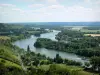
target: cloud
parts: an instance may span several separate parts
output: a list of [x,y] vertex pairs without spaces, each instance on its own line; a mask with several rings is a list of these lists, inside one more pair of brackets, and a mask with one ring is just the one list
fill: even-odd
[[99,15],[99,10],[90,8],[86,8],[82,6],[74,6],[66,7],[62,5],[52,5],[50,6],[38,9],[32,12],[36,13],[34,14],[39,14],[43,16],[38,18],[42,18],[43,17],[47,19],[45,20],[59,21],[91,21],[100,20],[100,18],[98,17],[96,18],[97,15]]
[[53,4],[58,4],[58,1],[56,0],[47,0],[48,3]]
[[87,8],[80,6],[71,6],[73,7],[69,7],[68,6],[67,11],[74,12],[78,12],[76,13],[80,12],[84,12],[82,13],[87,12],[91,12],[93,10],[91,8]]
[[84,0],[84,2],[88,3],[92,1],[90,0]]
[[45,13],[50,12],[48,13],[55,12],[65,12],[66,10],[64,6],[59,4],[55,5],[52,5],[38,9],[32,11],[37,13],[39,12],[40,13]]
[[25,13],[25,11],[19,8],[13,8],[12,11],[16,11],[21,13]]
[[33,8],[39,7],[43,7],[45,5],[41,4],[34,4],[27,6]]
[[8,7],[16,7],[16,5],[10,4],[0,4],[1,7],[5,7],[3,6]]
[[100,5],[100,0],[84,0],[84,2],[89,4],[96,5]]
[[[0,4],[0,17],[3,17],[1,18],[0,19],[0,20],[4,20],[7,19],[12,21],[14,17],[16,17],[20,16],[26,13],[25,12],[25,11],[21,9],[16,7],[16,5],[8,4]],[[17,19],[18,18],[16,18],[16,19]]]
[[100,0],[96,0],[95,3],[95,4],[99,4],[100,7]]
[[36,2],[41,3],[42,2],[46,4],[58,4],[58,0],[21,0],[19,1],[31,2],[35,3]]
[[[28,22],[33,21],[60,21],[58,22],[63,21],[100,21],[100,11],[99,9],[100,7],[96,8],[98,7],[95,8],[82,6],[83,5],[76,5],[70,6],[62,5],[57,2],[57,0],[40,0],[43,1],[47,2],[47,4],[38,3],[37,5],[36,3],[28,6],[31,8],[27,9],[27,8],[23,10],[24,9],[19,8],[15,5],[9,4],[0,4],[0,17],[2,17],[2,19],[0,19],[0,20],[5,21],[21,21],[19,22],[24,21],[30,21]],[[85,1],[90,2],[92,1],[90,0],[86,1],[88,0]],[[32,8],[37,8],[33,10]]]
[[52,5],[47,7],[50,9],[61,9],[65,7],[62,5]]

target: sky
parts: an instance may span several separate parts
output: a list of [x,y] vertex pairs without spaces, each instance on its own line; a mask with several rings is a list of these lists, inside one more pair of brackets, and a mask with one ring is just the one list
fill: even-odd
[[3,23],[8,22],[95,22],[100,21],[100,0],[0,0],[0,22],[5,22]]

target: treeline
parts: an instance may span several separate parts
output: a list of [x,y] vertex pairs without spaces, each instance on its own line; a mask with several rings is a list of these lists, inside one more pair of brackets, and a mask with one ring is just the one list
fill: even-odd
[[68,52],[77,54],[83,56],[89,57],[94,56],[100,56],[100,50],[98,49],[100,49],[99,45],[100,41],[100,38],[87,37],[85,38],[80,39],[76,40],[73,40],[69,43],[60,42],[49,40],[51,39],[42,38],[38,38],[34,45],[35,47],[39,48],[43,47],[44,48],[56,50]]
[[[29,75],[31,74],[35,74],[39,75],[40,74],[45,75],[49,74],[56,75],[54,74],[63,75],[75,75],[73,74],[78,75],[77,72],[81,70],[79,69],[78,71],[76,67],[76,70],[70,71],[70,68],[66,68],[69,66],[67,65],[72,66],[82,66],[82,63],[71,60],[66,59],[62,59],[60,55],[58,54],[57,53],[54,59],[44,56],[46,55],[41,55],[40,53],[36,54],[35,53],[30,51],[30,47],[28,45],[26,54],[22,55],[21,58],[25,66],[29,66],[27,69],[27,73],[29,73]],[[90,62],[86,62],[84,66],[83,66],[85,71],[87,71],[92,72],[90,71],[95,72],[99,73],[100,69],[99,70],[100,67],[100,57],[91,57],[90,60]],[[57,69],[56,67],[60,66],[58,65],[56,64],[63,64],[61,66],[62,67]],[[44,65],[47,66],[47,67],[40,68],[40,67]],[[49,66],[49,69],[47,68]],[[91,68],[90,66],[91,64]],[[98,70],[96,70],[97,68]],[[47,70],[44,70],[45,69]]]
[[39,53],[36,54],[36,53],[30,51],[30,47],[28,45],[27,50],[26,54],[25,54],[21,56],[22,60],[24,63],[24,65],[28,66],[35,65],[35,66],[42,65],[56,64],[62,64],[63,63],[64,64],[77,66],[81,66],[83,64],[81,62],[77,62],[73,60],[64,59],[58,54],[57,53],[54,59],[52,58],[47,57],[44,55],[42,55]]
[[61,32],[57,34],[56,38],[58,41],[65,40],[78,39],[83,37],[84,35],[82,32],[69,30],[65,29],[61,31]]
[[94,30],[100,30],[100,26],[94,26],[96,27],[92,26],[90,27],[85,27],[82,29]]
[[31,35],[40,36],[40,34],[48,32],[43,28],[39,28],[39,29],[29,26],[16,24],[12,24],[0,23],[0,35],[3,36],[9,36],[11,39],[11,41],[14,41],[27,38],[31,36]]

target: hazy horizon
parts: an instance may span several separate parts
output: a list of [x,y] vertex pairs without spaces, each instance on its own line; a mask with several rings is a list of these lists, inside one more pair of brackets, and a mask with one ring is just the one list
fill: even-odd
[[40,25],[38,26],[42,25],[46,25],[49,26],[47,25],[52,26],[100,26],[100,22],[18,22],[14,23],[4,23],[7,24],[19,25],[17,24],[22,25]]

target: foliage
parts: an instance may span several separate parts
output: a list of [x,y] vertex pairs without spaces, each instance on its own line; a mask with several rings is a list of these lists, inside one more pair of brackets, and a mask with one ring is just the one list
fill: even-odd
[[20,75],[24,75],[23,71],[20,65],[14,63],[10,61],[0,58],[0,75],[14,75],[12,74],[17,75],[17,74]]
[[38,38],[34,45],[35,47],[40,48],[42,47],[43,48],[51,49],[63,51],[68,52],[74,53],[78,55],[89,57],[96,55],[94,56],[100,56],[100,50],[98,49],[100,49],[99,45],[100,41],[100,38],[99,37],[95,38],[91,37],[85,37],[77,40],[72,40],[71,42],[67,43],[61,42],[53,41],[49,39],[43,38]]
[[81,38],[83,37],[83,33],[78,31],[74,31],[65,29],[63,30],[59,33],[57,34],[56,39],[60,41],[63,40],[68,40],[72,39]]
[[90,60],[90,62],[94,71],[97,69],[98,69],[99,74],[100,72],[100,57],[92,57]]

